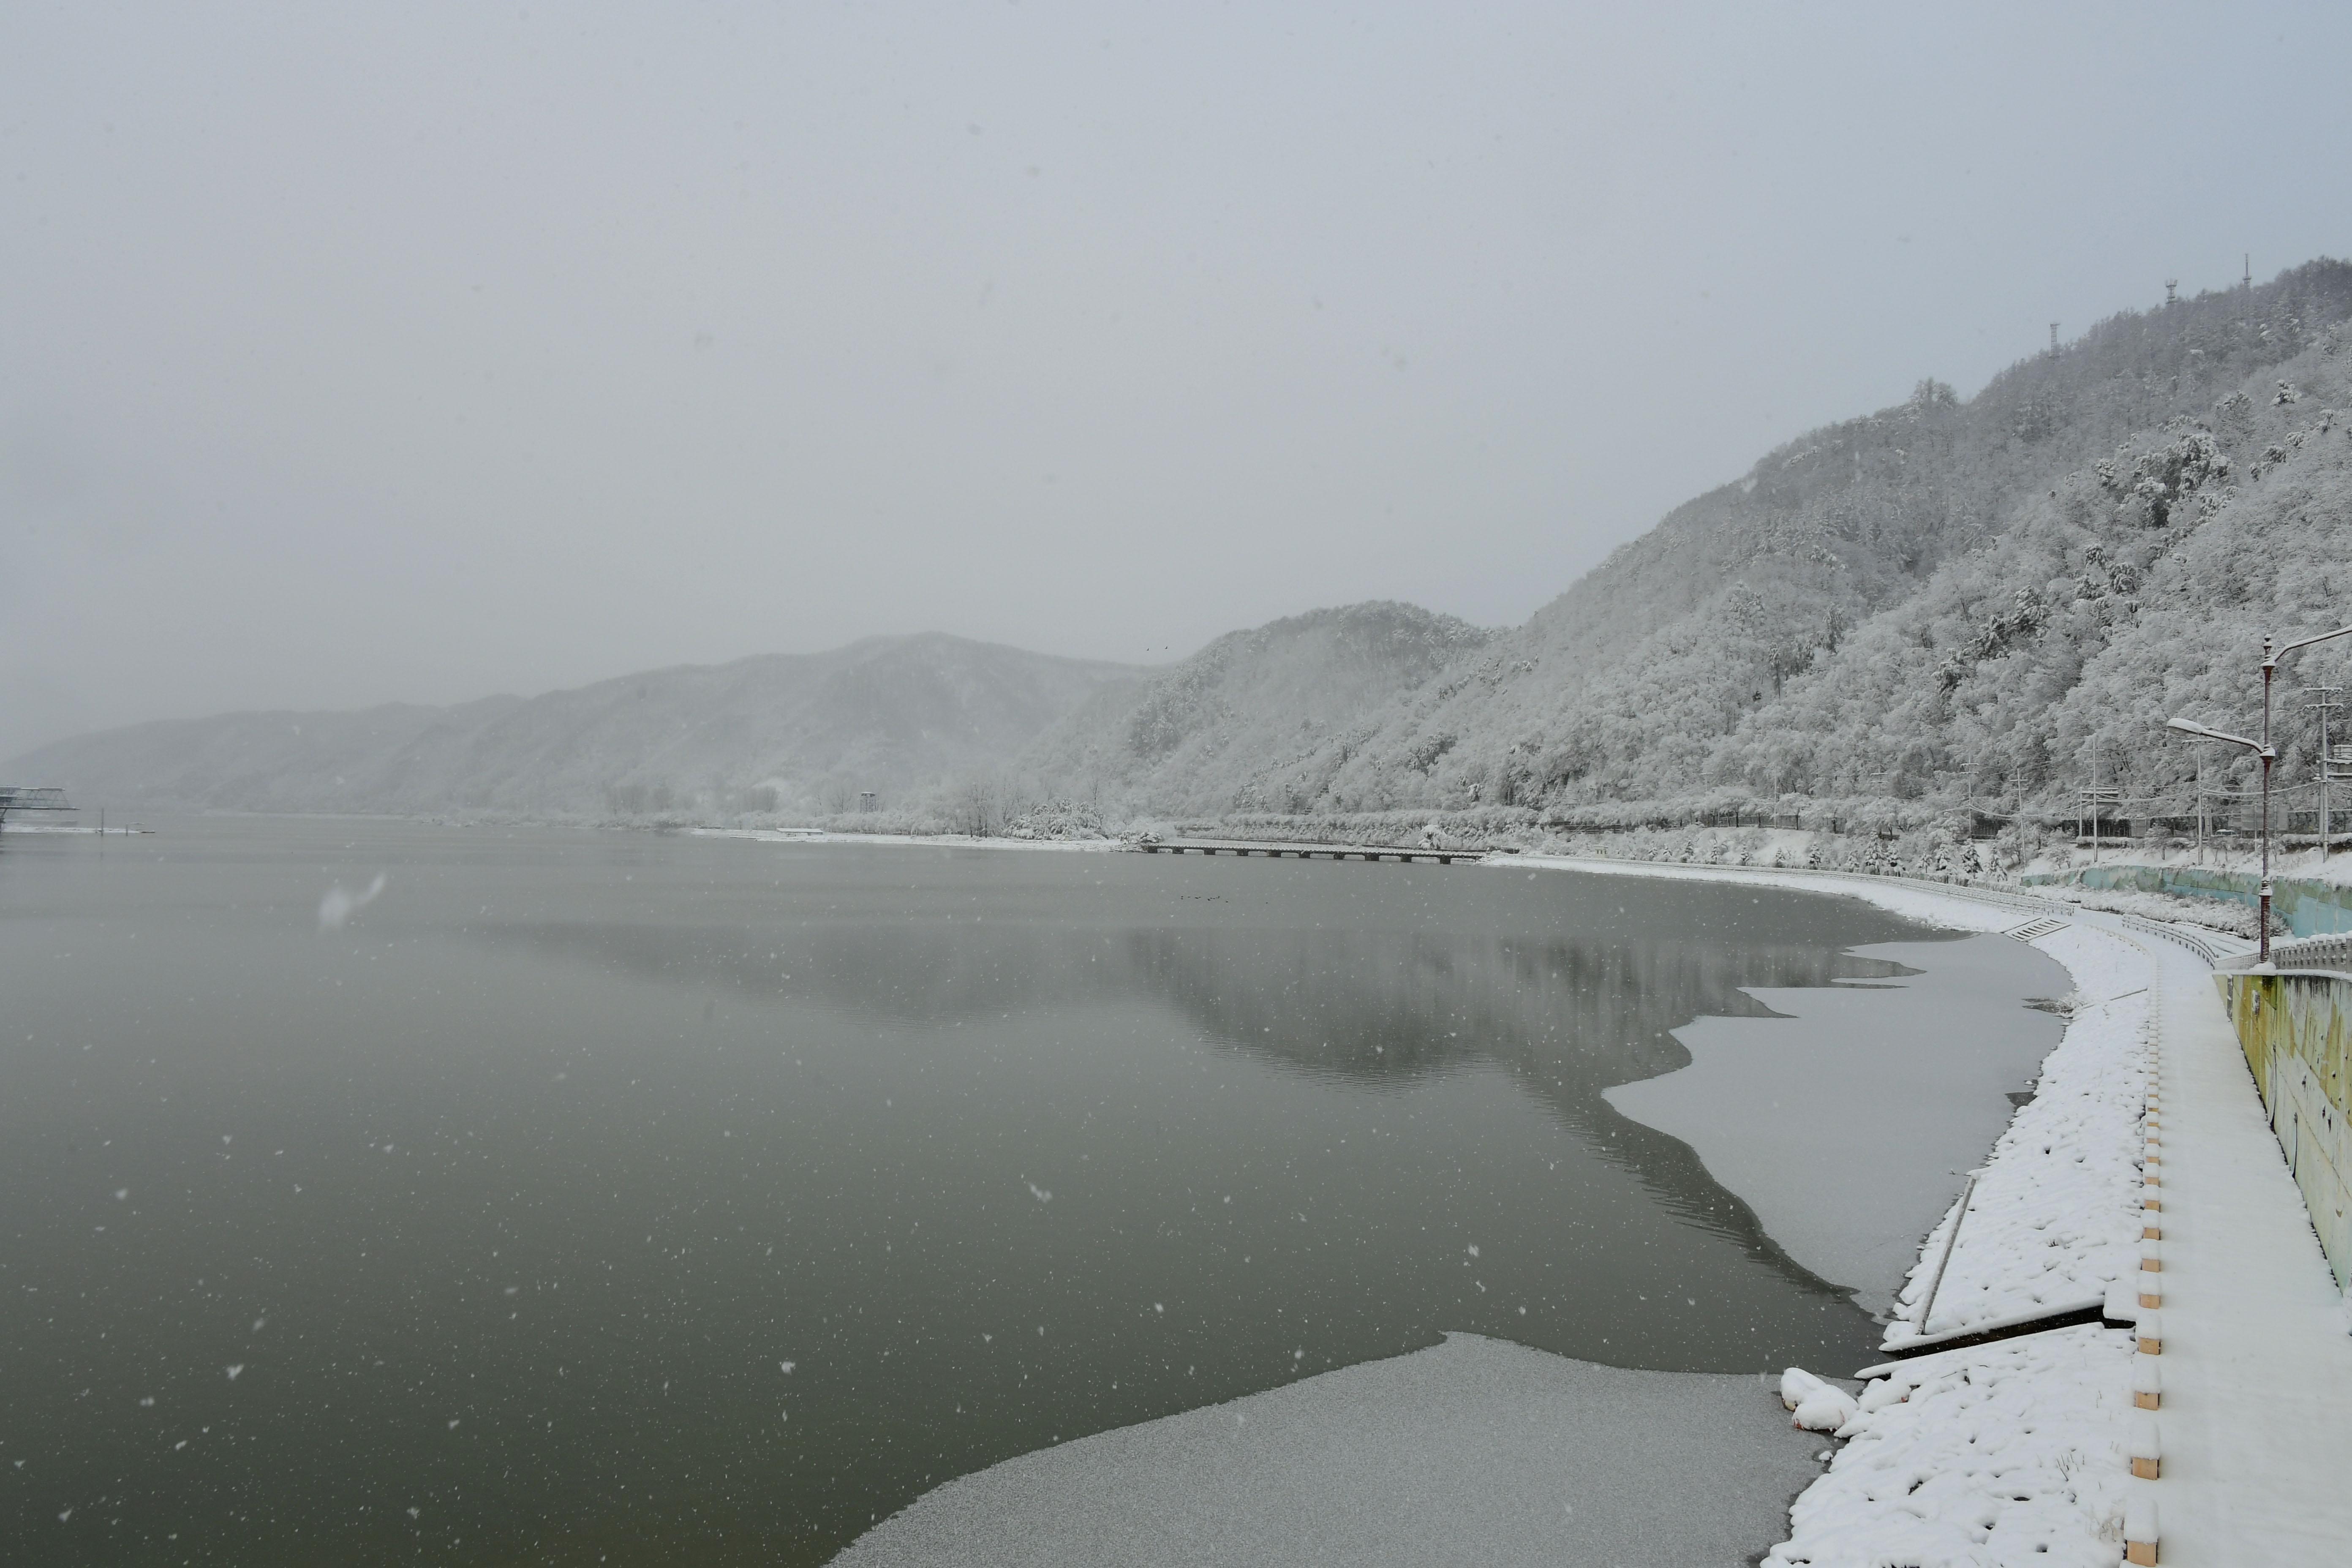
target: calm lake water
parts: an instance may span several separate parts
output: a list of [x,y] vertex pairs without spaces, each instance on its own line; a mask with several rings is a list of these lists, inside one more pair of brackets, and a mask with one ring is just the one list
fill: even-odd
[[[1810,986],[1892,972],[1842,949],[1935,934],[1853,902],[1750,889],[1517,870],[857,847],[342,821],[184,823],[144,839],[9,836],[0,869],[0,1561],[48,1563],[816,1563],[930,1486],[1018,1453],[1474,1331],[1623,1367],[1739,1372],[1869,1360],[1878,1331],[1841,1289],[1793,1264],[1680,1142],[1619,1116],[1600,1093],[1689,1060],[1667,1031],[1699,1016],[1761,1013],[1738,986]],[[359,895],[382,874],[383,892],[332,930],[319,916],[331,888]]]

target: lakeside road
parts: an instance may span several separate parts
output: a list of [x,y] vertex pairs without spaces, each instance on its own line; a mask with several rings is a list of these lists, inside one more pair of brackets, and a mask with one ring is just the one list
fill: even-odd
[[2346,1301],[2326,1264],[2212,981],[2187,957],[2154,954],[2163,1019],[2162,1397],[2163,1476],[2157,1483],[2163,1563],[2196,1568],[2226,1564],[2334,1565],[2352,1555],[2352,1342]]

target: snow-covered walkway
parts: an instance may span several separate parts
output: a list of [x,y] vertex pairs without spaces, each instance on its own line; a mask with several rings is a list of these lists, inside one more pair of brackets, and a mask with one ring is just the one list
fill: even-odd
[[2186,1568],[2258,1563],[2284,1568],[2352,1562],[2352,1347],[2343,1296],[2336,1289],[2210,973],[2185,954],[2156,953],[2160,1000],[2163,1111],[2161,1243],[2162,1316],[2161,1479],[2149,1485],[2158,1506],[2162,1563]]

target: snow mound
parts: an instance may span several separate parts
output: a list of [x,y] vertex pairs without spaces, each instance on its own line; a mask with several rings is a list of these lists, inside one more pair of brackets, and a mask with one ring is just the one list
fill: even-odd
[[1780,1386],[1780,1396],[1784,1406],[1793,1412],[1792,1426],[1808,1430],[1834,1432],[1846,1426],[1859,1412],[1854,1397],[1800,1368],[1790,1367],[1784,1372]]
[[1922,1358],[1867,1387],[1830,1470],[1791,1506],[1792,1537],[1762,1559],[1768,1568],[1883,1568],[1888,1564],[1951,1568],[1997,1563],[2047,1563],[2053,1568],[2110,1568],[2122,1555],[2122,1519],[2129,1474],[2125,1438],[2130,1431],[2132,1341],[2126,1332],[2085,1326]]

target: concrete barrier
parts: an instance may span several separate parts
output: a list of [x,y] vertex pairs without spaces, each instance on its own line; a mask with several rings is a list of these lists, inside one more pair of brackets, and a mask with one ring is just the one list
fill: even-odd
[[[2221,970],[2214,975],[2267,1112],[2339,1287],[2352,1285],[2352,973],[2290,967],[2271,972],[2253,969]],[[2279,963],[2291,965],[2296,961],[2291,952],[2279,952]]]
[[[2030,886],[2046,886],[2070,883],[2091,889],[2153,893],[2237,902],[2250,909],[2257,906],[2260,879],[2255,874],[2189,867],[2165,867],[2126,864],[2077,868],[2063,872],[2032,874],[2021,879]],[[2352,931],[2352,888],[2300,878],[2282,877],[2273,879],[2273,914],[2298,937]]]

